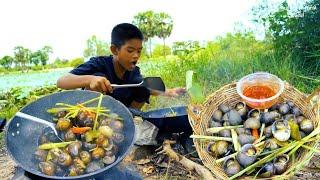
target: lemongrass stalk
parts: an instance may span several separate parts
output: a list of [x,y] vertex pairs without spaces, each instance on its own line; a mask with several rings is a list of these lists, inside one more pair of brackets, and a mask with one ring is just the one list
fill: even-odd
[[75,108],[70,108],[64,107],[66,108],[60,107],[56,108],[53,108],[47,109],[47,112],[50,113],[56,113],[60,111],[67,110],[72,110]]
[[215,162],[218,163],[220,163],[224,161],[229,158],[234,157],[232,158],[237,157],[235,156],[239,153],[237,152],[236,152],[232,154],[224,157],[216,160]]
[[[312,137],[314,136],[310,136],[311,134],[309,134],[309,135],[302,139],[298,141],[296,141],[297,143],[296,147],[291,150],[288,154],[289,156],[296,152],[300,147],[304,144]],[[312,134],[313,132],[314,132],[313,130]]]
[[320,132],[320,127],[318,127],[312,131],[309,135],[298,141],[296,142],[298,142],[297,146],[288,153],[289,156],[297,151],[298,147],[299,148],[304,144],[311,138],[314,136],[318,135]]
[[68,112],[65,116],[64,118],[67,119],[73,114],[72,112]]
[[291,163],[294,164],[295,164],[296,158],[296,154],[292,154],[291,157]]
[[[98,111],[109,112],[110,110],[103,107],[100,107],[102,108]],[[85,108],[91,111],[95,111],[96,109],[96,107],[87,107]]]
[[56,148],[61,148],[66,146],[76,141],[71,141],[67,142],[53,143],[46,143],[39,146],[37,147],[42,150],[46,150]]
[[80,104],[83,105],[90,104],[91,103],[98,100],[100,97],[99,95],[98,97],[91,99]]
[[254,141],[256,142],[253,143],[254,145],[259,143],[266,138],[264,137],[266,136],[263,136],[258,139]]
[[93,131],[96,131],[97,122],[99,114],[99,109],[100,109],[103,96],[103,94],[100,94],[98,105],[96,114],[94,124]]
[[232,138],[222,137],[213,136],[197,135],[191,135],[190,138],[197,139],[204,139],[208,140],[221,141],[227,141],[232,142]]
[[56,106],[65,106],[73,108],[76,106],[64,103],[56,103]]
[[320,150],[316,149],[306,145],[302,145],[303,148],[310,150],[317,153],[320,153]]
[[227,130],[239,128],[243,127],[243,125],[240,125],[236,126],[228,126],[218,127],[208,128],[206,131],[209,133],[217,133],[222,130]]
[[235,151],[239,151],[240,149],[240,143],[238,141],[238,136],[235,130],[233,129],[231,129],[231,134],[233,142],[233,144]]
[[286,146],[289,146],[287,147],[278,148],[276,152],[269,155],[263,158],[251,165],[247,167],[231,177],[230,178],[230,179],[234,179],[253,169],[263,164],[272,160],[276,157],[287,152],[292,149],[295,145],[297,143],[293,143]]
[[262,123],[262,124],[260,132],[260,139],[263,135],[265,126],[265,123]]
[[262,146],[260,145],[264,145],[265,141],[263,141],[261,142],[253,145],[256,147],[256,148]]
[[265,152],[258,154],[257,153],[258,158],[260,156],[264,156],[268,154],[274,153],[274,152],[278,150],[276,149],[274,150],[273,150]]
[[[246,172],[247,175],[249,175],[255,171],[256,169],[255,168],[250,171]],[[252,179],[256,179],[256,175],[255,177]]]
[[[299,170],[303,167],[309,162],[312,157],[314,153],[313,151],[309,151],[305,156],[304,159],[305,157],[304,161],[298,162],[300,163],[295,164],[295,166],[291,166],[288,170],[287,168],[287,171],[282,174],[284,175],[293,174],[295,171]],[[317,141],[316,143],[318,143]]]

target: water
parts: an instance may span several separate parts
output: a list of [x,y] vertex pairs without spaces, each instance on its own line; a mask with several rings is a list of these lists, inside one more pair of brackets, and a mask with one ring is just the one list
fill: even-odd
[[8,91],[9,90],[14,87],[22,87],[24,92],[33,89],[37,87],[48,85],[52,85],[56,83],[57,79],[71,70],[73,68],[63,68],[61,69],[56,69],[42,72],[38,72],[18,73],[14,73],[2,75],[0,75],[0,92]]
[[[13,73],[2,75],[0,75],[0,93],[3,92],[7,91],[14,87],[22,87],[22,91],[26,93],[33,89],[41,86],[52,85],[56,84],[57,79],[71,70],[73,68],[63,68],[59,69],[55,69],[41,72],[35,72],[17,73]],[[143,62],[138,65],[140,67],[142,75],[145,76],[151,76],[155,74],[150,74],[149,70],[153,69],[160,69],[164,62],[159,61],[155,62],[149,62],[151,61],[147,62]]]

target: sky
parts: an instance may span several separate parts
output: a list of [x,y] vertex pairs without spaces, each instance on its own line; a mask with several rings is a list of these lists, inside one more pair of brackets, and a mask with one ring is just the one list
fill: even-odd
[[155,12],[163,12],[167,13],[172,17],[174,24],[171,36],[166,40],[169,44],[175,41],[183,41],[190,40],[207,41],[223,35],[227,32],[233,32],[235,23],[240,22],[246,26],[250,26],[250,19],[248,15],[253,5],[256,4],[257,0],[154,0],[114,0],[112,1],[102,0],[0,0],[0,58],[6,55],[13,55],[13,50],[15,46],[20,45],[33,51],[37,50],[46,45],[53,47],[53,53],[50,58],[64,58],[68,59],[82,56],[86,40],[95,34],[99,39],[110,42],[110,34],[113,27],[117,24],[125,22],[132,22],[134,16],[140,12],[151,10]]

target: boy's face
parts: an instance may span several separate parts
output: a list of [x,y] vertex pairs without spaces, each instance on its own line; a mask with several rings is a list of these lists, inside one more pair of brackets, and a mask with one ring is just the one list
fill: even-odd
[[116,56],[117,56],[117,59],[121,65],[124,69],[130,71],[134,70],[135,67],[137,62],[140,57],[142,49],[142,41],[139,39],[133,39],[126,41],[125,44],[120,47],[120,49],[118,48],[115,49],[116,53],[112,53]]

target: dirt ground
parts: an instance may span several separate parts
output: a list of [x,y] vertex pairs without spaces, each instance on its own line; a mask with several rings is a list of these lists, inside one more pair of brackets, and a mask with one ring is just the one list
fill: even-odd
[[8,155],[4,148],[1,148],[0,151],[0,179],[7,180],[7,179],[11,179],[13,177],[16,165],[14,162]]

